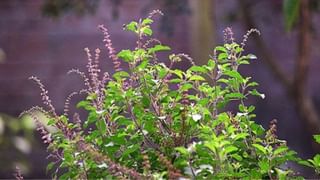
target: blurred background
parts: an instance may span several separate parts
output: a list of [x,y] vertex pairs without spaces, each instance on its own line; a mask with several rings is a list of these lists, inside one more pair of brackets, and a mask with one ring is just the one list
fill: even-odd
[[[242,41],[242,36],[251,28],[258,28],[261,32],[261,36],[253,35],[247,43],[247,52],[256,54],[258,59],[249,66],[240,69],[245,75],[250,76],[260,84],[258,90],[266,95],[266,99],[250,99],[250,103],[256,105],[257,122],[268,128],[268,123],[273,119],[278,119],[278,136],[288,141],[288,145],[304,158],[309,158],[320,150],[312,141],[312,134],[320,134],[320,96],[318,92],[320,88],[320,35],[320,1],[316,0],[222,0],[78,0],[0,0],[0,178],[12,178],[16,164],[20,167],[26,178],[42,178],[51,177],[46,172],[47,157],[46,146],[41,143],[41,138],[35,130],[34,122],[29,118],[17,118],[21,112],[36,105],[41,105],[41,99],[38,87],[27,78],[33,75],[39,77],[46,86],[57,112],[62,113],[65,99],[69,93],[81,89],[83,85],[81,79],[74,75],[66,76],[67,71],[73,68],[85,69],[87,59],[83,50],[86,46],[92,49],[102,48],[102,69],[112,72],[112,65],[103,47],[102,34],[96,26],[103,23],[109,30],[116,50],[135,47],[135,38],[133,34],[122,31],[123,24],[142,17],[146,17],[151,10],[158,9],[164,12],[165,16],[159,17],[153,27],[155,36],[165,44],[171,46],[175,53],[185,52],[195,59],[196,63],[201,64],[205,63],[216,45],[223,43],[223,31],[227,26],[232,28],[238,41]],[[313,177],[312,170],[296,167],[305,177]],[[185,69],[185,64],[180,66]]]

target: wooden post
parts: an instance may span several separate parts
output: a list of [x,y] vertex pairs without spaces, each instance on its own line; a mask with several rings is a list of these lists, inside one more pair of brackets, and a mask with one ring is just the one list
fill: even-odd
[[205,64],[209,58],[209,54],[212,54],[215,43],[215,31],[214,6],[214,0],[189,0],[190,7],[192,12],[191,16],[190,27],[191,32],[189,42],[191,49],[191,54],[197,64]]

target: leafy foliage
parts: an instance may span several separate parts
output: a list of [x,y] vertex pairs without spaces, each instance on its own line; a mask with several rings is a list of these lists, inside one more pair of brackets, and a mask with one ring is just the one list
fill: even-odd
[[[88,111],[88,116],[82,124],[77,113],[71,119],[66,112],[64,115],[56,115],[42,83],[36,79],[43,92],[46,105],[50,108],[47,115],[50,119],[49,125],[56,127],[56,131],[52,133],[49,140],[47,133],[43,133],[49,144],[48,148],[55,160],[47,166],[49,170],[55,168],[54,176],[60,179],[78,178],[93,179],[103,178],[160,179],[176,179],[180,178],[193,179],[240,179],[244,178],[255,179],[282,179],[294,177],[295,173],[284,164],[290,160],[301,164],[319,169],[319,155],[308,161],[301,160],[296,153],[288,148],[285,141],[278,139],[276,135],[276,120],[271,121],[269,129],[265,129],[254,121],[255,116],[254,111],[255,107],[244,102],[251,96],[264,97],[256,88],[258,84],[247,77],[239,73],[240,66],[249,64],[256,56],[244,53],[245,42],[249,34],[245,35],[245,39],[240,45],[235,42],[230,28],[225,31],[226,43],[213,49],[213,54],[207,64],[199,66],[195,64],[191,58],[185,54],[170,54],[168,65],[158,60],[157,53],[170,50],[170,47],[161,44],[158,40],[151,38],[152,32],[153,15],[161,12],[155,10],[148,18],[130,22],[124,29],[137,35],[137,48],[121,50],[116,56],[106,29],[102,27],[105,37],[105,42],[116,69],[115,73],[111,77],[106,73],[99,79],[98,59],[100,50],[96,50],[95,61],[87,48],[89,79],[83,73],[76,70],[71,71],[81,75],[85,79],[87,97],[78,103],[77,107]],[[183,60],[190,62],[190,67],[185,71],[173,68],[176,63]],[[121,61],[129,66],[128,71],[123,71],[120,67]],[[235,112],[225,110],[231,105],[239,108]],[[319,141],[319,136],[314,137]]]

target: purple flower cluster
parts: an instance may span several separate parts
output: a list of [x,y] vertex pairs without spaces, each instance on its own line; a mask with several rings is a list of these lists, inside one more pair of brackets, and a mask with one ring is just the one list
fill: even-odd
[[224,34],[224,43],[228,43],[229,42],[234,43],[235,40],[233,30],[232,32],[232,28],[228,27],[226,29],[225,28],[223,32]]
[[107,49],[109,53],[109,58],[112,59],[114,66],[115,71],[121,71],[121,64],[117,56],[116,57],[116,52],[114,48],[113,47],[112,42],[110,38],[110,35],[107,28],[104,27],[104,25],[99,25],[98,28],[103,32],[104,36],[103,42],[105,42],[105,46]]
[[46,90],[44,85],[42,83],[37,77],[33,76],[32,76],[28,79],[32,80],[38,84],[41,91],[41,94],[40,94],[42,98],[43,103],[49,108],[49,112],[50,112],[55,116],[57,116],[57,114],[56,114],[54,106],[53,107],[52,102],[48,95],[48,91]]
[[249,37],[252,33],[256,33],[256,34],[260,35],[260,31],[256,29],[251,29],[248,31],[247,32],[243,37],[243,39],[241,43],[242,48],[244,48]]

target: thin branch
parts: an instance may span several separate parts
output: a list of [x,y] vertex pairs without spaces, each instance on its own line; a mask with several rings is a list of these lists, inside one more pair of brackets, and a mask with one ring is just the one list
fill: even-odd
[[[287,92],[290,98],[294,100],[297,109],[299,113],[303,120],[305,120],[306,126],[311,133],[316,134],[320,133],[320,119],[317,111],[311,97],[306,93],[307,72],[308,70],[310,54],[310,36],[308,28],[310,27],[310,13],[308,7],[308,0],[302,0],[301,3],[301,23],[299,37],[299,45],[298,43],[299,52],[295,71],[293,81],[291,81],[277,63],[265,45],[260,37],[254,37],[257,49],[260,49],[261,54],[269,68],[278,80],[279,79],[282,84]],[[251,11],[246,0],[241,0],[239,5],[242,12],[243,18],[247,29],[249,29],[257,26],[254,22],[250,13]]]
[[[268,50],[268,49],[264,43],[261,36],[253,36],[256,46],[260,51],[262,57],[264,57],[264,61],[267,65],[272,71],[271,71],[277,79],[279,79],[281,83],[285,86],[285,88],[289,89],[291,85],[290,80],[274,59],[275,59],[272,55]],[[248,3],[245,3],[248,1],[242,0],[241,0],[239,4],[242,12],[244,22],[246,27],[245,26],[246,29],[257,28],[257,26],[254,22],[250,13],[250,8],[248,8]]]

